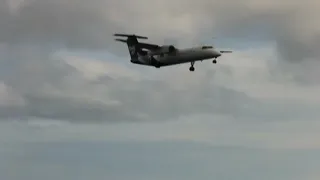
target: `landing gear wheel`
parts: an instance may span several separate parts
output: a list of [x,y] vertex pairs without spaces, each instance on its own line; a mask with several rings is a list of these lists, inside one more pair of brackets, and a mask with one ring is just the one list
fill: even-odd
[[215,58],[212,62],[214,64],[218,63],[217,62]]
[[189,69],[190,71],[194,71],[195,70],[194,65],[195,62],[191,62],[191,67]]

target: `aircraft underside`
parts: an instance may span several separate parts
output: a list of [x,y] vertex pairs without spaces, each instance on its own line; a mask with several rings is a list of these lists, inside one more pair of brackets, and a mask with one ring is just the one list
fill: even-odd
[[[182,64],[190,63],[191,65],[189,69],[190,71],[194,71],[195,70],[194,65],[196,61],[210,60],[209,59],[211,58],[203,58],[193,59],[189,58],[184,59],[180,58],[172,58],[168,60],[162,61],[160,60],[162,59],[157,59],[153,57],[147,57],[149,58],[131,59],[131,61],[132,63],[142,65],[148,66],[152,66],[158,68],[167,66],[171,66],[175,65]],[[212,62],[212,63],[216,64],[217,62],[215,57]]]

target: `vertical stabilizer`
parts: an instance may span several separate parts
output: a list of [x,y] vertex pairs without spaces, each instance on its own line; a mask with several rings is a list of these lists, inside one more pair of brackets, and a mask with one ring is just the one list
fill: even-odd
[[138,53],[141,52],[141,48],[139,47],[139,43],[137,39],[147,39],[147,37],[135,35],[121,34],[114,34],[114,36],[127,37],[127,40],[120,39],[116,39],[116,41],[118,41],[126,43],[128,47],[129,52],[131,59],[137,59],[138,57]]

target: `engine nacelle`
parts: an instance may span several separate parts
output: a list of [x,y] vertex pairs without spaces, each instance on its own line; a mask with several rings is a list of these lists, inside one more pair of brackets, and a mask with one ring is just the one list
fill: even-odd
[[161,51],[160,49],[161,53],[168,54],[174,53],[176,50],[176,49],[173,45],[170,45],[166,46],[161,46]]
[[166,46],[162,46],[158,49],[150,53],[150,55],[156,55],[167,54],[171,54],[175,53],[177,49],[172,45],[168,45]]

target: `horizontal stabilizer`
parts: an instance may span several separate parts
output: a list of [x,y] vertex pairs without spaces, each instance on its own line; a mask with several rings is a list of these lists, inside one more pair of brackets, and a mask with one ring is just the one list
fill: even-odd
[[114,36],[123,37],[133,37],[139,39],[148,39],[148,37],[136,35],[134,34],[121,34],[117,33],[115,34],[114,35]]
[[127,40],[121,39],[114,39],[117,41],[124,42],[122,43],[127,43]]

